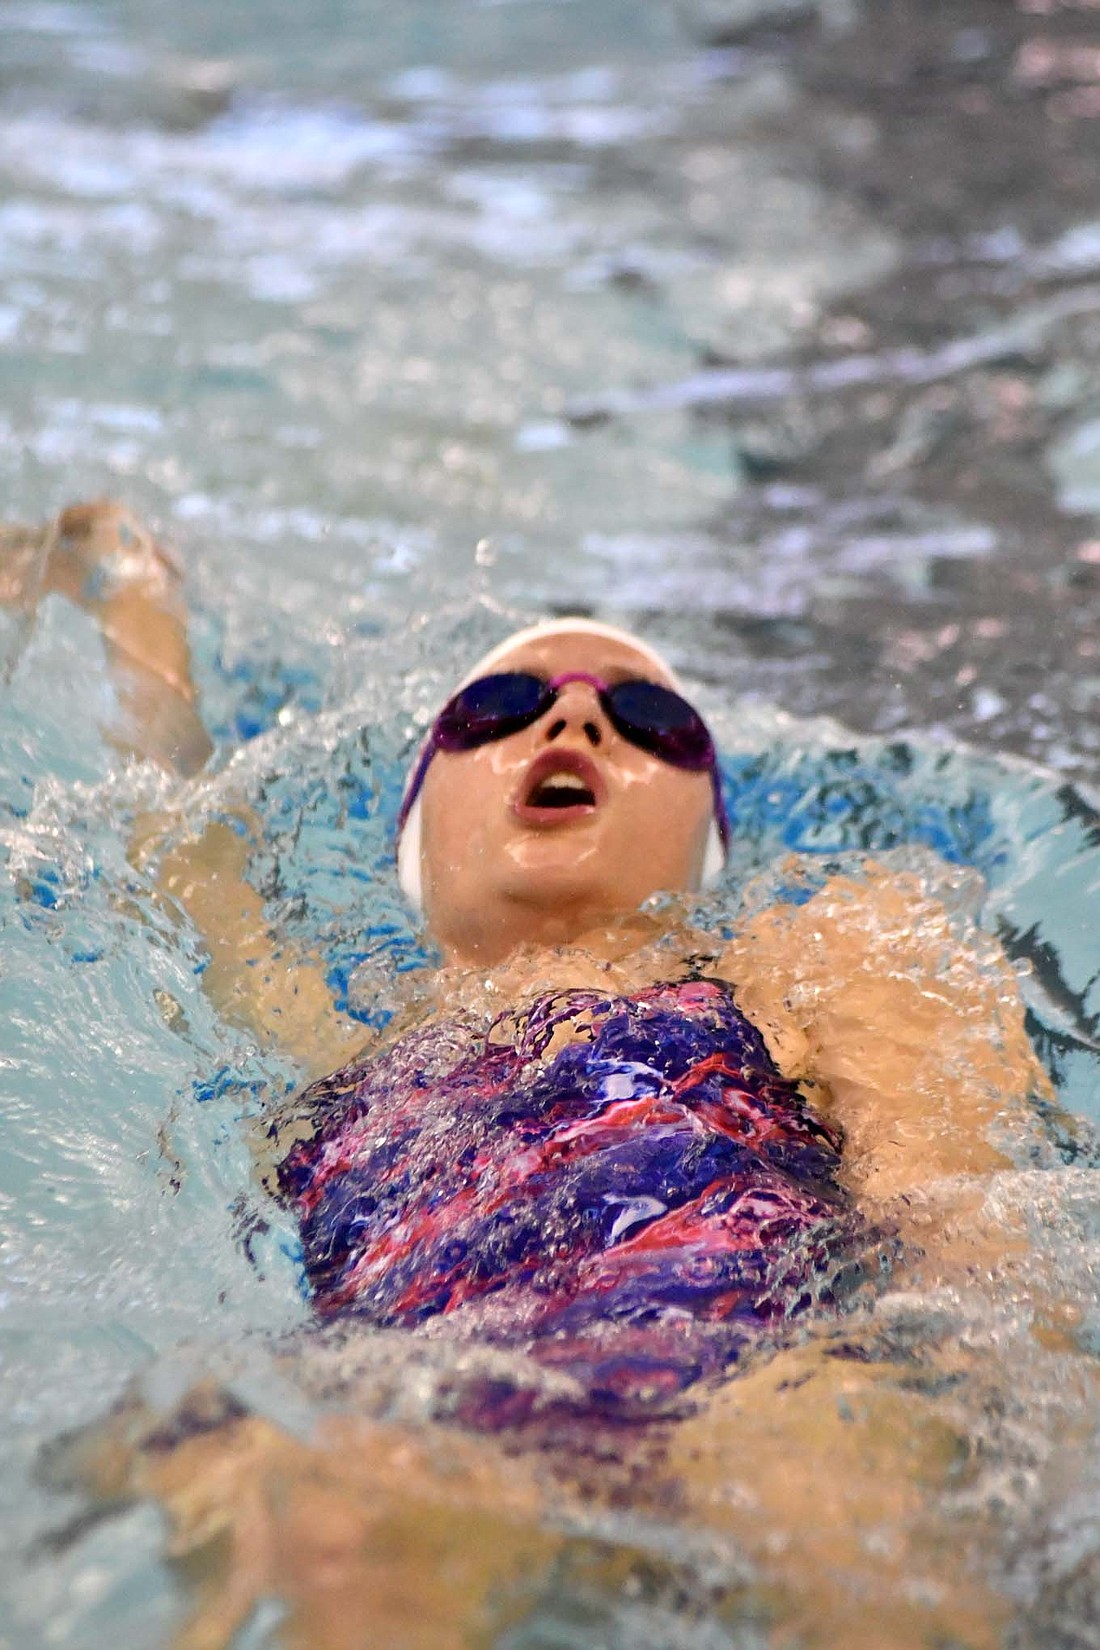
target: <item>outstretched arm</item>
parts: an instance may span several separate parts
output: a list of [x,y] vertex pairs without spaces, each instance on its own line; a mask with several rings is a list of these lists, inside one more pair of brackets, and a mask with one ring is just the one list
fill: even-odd
[[162,895],[187,916],[203,939],[210,960],[202,978],[206,993],[223,1017],[242,1026],[263,1043],[274,1044],[293,1057],[311,1078],[344,1064],[369,1039],[366,1027],[336,1012],[320,959],[297,952],[271,932],[260,893],[247,881],[246,870],[250,851],[259,844],[258,828],[246,809],[237,809],[232,819],[210,821],[198,836],[164,848],[165,823],[161,818],[147,821],[135,841],[131,856],[140,864],[156,856],[156,884]]
[[[201,770],[213,749],[200,715],[192,674],[182,577],[169,556],[133,514],[111,500],[69,506],[48,528],[0,528],[0,603],[31,612],[42,594],[60,594],[97,620],[123,719],[108,735],[118,748],[186,777]],[[281,1046],[311,1072],[332,1068],[365,1041],[364,1028],[336,1013],[319,961],[294,954],[276,941],[265,919],[262,900],[245,876],[249,848],[256,843],[255,821],[241,809],[230,823],[212,822],[198,838],[161,849],[179,821],[160,819],[139,821],[131,851],[136,864],[154,864],[158,889],[197,927],[211,958],[203,982],[219,1011],[263,1040]]]

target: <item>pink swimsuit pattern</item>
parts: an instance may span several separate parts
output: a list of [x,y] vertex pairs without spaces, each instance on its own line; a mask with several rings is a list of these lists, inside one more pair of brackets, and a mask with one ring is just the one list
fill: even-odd
[[521,1015],[504,1015],[480,1035],[453,1021],[436,1024],[313,1085],[302,1098],[316,1132],[293,1146],[278,1170],[281,1189],[297,1213],[315,1309],[324,1318],[353,1314],[378,1326],[441,1326],[523,1352],[573,1378],[585,1404],[605,1413],[631,1414],[733,1364],[746,1347],[806,1308],[833,1304],[865,1233],[837,1179],[841,1142],[776,1068],[758,1031],[738,1010],[726,985],[702,979],[662,985],[622,998],[582,990],[545,996]]

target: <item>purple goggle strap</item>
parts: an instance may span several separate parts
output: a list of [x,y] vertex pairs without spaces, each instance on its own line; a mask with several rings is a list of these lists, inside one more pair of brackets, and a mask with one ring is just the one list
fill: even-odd
[[[422,744],[410,781],[406,788],[399,812],[395,834],[399,839],[422,787],[430,763],[439,747],[438,717]],[[711,779],[714,802],[714,814],[724,852],[729,852],[730,827],[713,740],[710,741],[710,759],[706,767]],[[574,681],[581,681],[591,686],[600,694],[608,692],[612,685],[586,672],[568,672],[551,679],[546,684],[548,692],[556,696],[563,686]]]

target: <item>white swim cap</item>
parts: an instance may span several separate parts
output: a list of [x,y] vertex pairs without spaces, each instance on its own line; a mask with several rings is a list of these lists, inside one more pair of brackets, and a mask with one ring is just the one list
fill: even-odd
[[[582,617],[565,618],[543,621],[514,633],[492,648],[468,670],[452,691],[456,693],[473,681],[493,673],[497,665],[515,650],[531,642],[561,635],[584,635],[625,644],[649,663],[656,675],[682,695],[684,688],[677,674],[658,651],[626,630]],[[421,800],[418,794],[400,828],[397,844],[398,880],[403,892],[416,909],[423,910],[423,892],[421,868],[422,831]],[[716,815],[711,819],[701,876],[701,887],[710,887],[722,873],[728,856]],[[408,773],[405,789],[406,797],[419,772],[430,732],[421,745]]]

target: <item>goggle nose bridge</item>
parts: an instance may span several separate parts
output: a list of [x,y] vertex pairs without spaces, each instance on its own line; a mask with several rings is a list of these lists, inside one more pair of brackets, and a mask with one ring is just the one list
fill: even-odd
[[[603,703],[602,696],[608,686],[603,680],[585,672],[577,671],[564,673],[550,680],[546,686],[555,695],[542,717],[548,716],[557,711],[557,715],[546,730],[546,738],[553,741],[568,724],[568,715],[563,715],[561,689],[573,682],[582,682],[590,687],[595,701],[595,706],[585,703],[582,723],[583,731],[594,748],[602,742],[603,736],[600,724],[613,729],[613,724]],[[599,716],[600,723],[593,721],[593,711]]]

